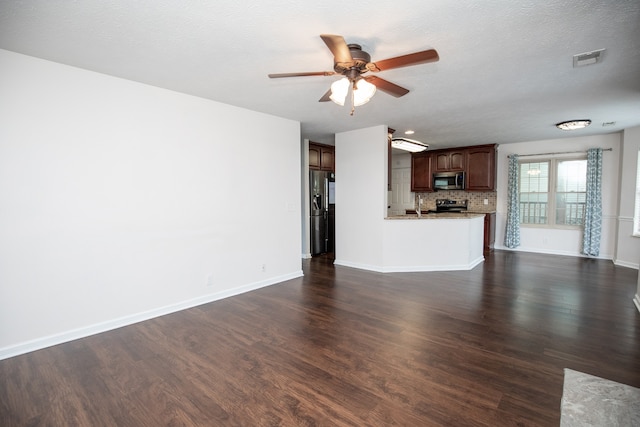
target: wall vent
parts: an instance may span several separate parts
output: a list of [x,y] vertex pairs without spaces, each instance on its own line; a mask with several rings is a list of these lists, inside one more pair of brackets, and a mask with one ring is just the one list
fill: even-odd
[[597,50],[579,54],[573,55],[573,68],[584,66],[591,65],[601,62],[605,48]]

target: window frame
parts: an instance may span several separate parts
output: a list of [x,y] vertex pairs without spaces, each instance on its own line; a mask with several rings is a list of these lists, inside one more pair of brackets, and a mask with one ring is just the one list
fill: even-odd
[[[524,159],[518,160],[518,173],[520,174],[522,164],[535,163],[540,163],[549,162],[548,190],[546,194],[548,195],[547,208],[547,223],[521,223],[518,225],[522,228],[556,229],[575,230],[584,229],[584,223],[579,225],[561,224],[556,224],[556,203],[558,191],[557,192],[558,176],[558,168],[560,162],[581,160],[586,162],[587,158],[586,155],[573,155],[565,157],[551,157]],[[520,201],[521,187],[521,183],[519,179],[518,197]]]

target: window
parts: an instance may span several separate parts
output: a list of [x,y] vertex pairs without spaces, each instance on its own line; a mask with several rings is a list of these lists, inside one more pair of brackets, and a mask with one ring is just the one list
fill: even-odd
[[586,199],[586,159],[552,159],[548,160],[538,160],[527,162],[520,162],[519,166],[520,172],[519,180],[520,184],[520,223],[526,225],[544,225],[552,227],[574,227],[583,225]]

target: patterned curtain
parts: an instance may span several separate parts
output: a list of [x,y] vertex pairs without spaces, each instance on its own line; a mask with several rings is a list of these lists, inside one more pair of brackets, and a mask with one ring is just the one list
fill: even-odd
[[509,155],[508,176],[507,217],[506,222],[506,227],[504,243],[507,248],[517,248],[520,244],[520,231],[519,192],[519,170],[518,155]]
[[587,169],[586,192],[583,246],[583,255],[598,256],[600,247],[602,215],[601,185],[602,177],[602,148],[592,148],[587,151]]

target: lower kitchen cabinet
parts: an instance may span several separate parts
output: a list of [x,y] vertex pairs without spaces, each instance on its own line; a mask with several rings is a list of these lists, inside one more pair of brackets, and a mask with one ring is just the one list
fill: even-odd
[[489,252],[493,251],[495,242],[495,236],[496,216],[495,212],[485,214],[484,225],[484,252]]

